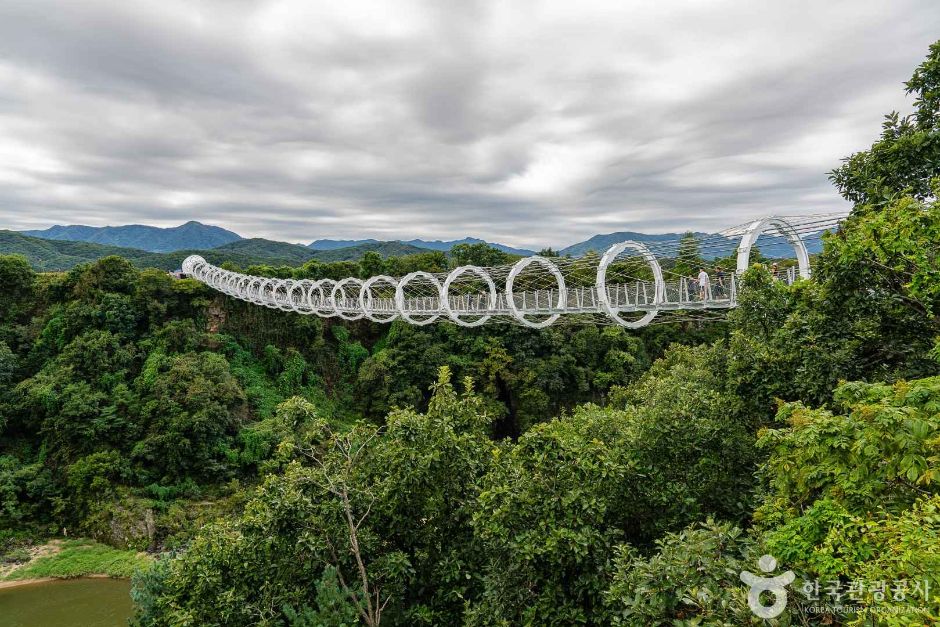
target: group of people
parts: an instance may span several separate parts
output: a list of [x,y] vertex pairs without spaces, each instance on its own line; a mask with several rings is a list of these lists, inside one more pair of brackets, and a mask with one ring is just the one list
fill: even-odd
[[[703,266],[699,271],[696,281],[698,288],[699,296],[700,300],[707,300],[713,298],[710,276]],[[725,294],[725,286],[724,281],[725,275],[723,269],[719,266],[715,266],[714,271],[716,282],[714,297],[722,298]]]
[[[697,278],[692,280],[697,284],[700,301],[709,300],[715,298],[723,298],[727,295],[725,284],[725,274],[723,270],[720,266],[714,266],[714,274],[716,282],[714,294],[712,291],[710,275],[704,267],[700,268]],[[773,263],[771,267],[771,273],[774,280],[778,280],[786,272],[780,270],[777,263]]]

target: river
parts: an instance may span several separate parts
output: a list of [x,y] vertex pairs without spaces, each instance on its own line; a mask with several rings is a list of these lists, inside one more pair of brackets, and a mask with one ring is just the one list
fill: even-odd
[[101,578],[79,578],[34,583],[0,590],[0,627],[110,627],[125,626],[132,613],[132,603],[130,597],[130,584],[128,580]]

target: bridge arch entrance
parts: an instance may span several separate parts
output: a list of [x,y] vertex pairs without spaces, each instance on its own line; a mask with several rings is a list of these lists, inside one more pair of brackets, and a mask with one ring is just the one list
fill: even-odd
[[749,268],[751,250],[759,237],[769,228],[774,228],[780,234],[785,236],[793,247],[796,255],[800,277],[806,279],[810,278],[810,269],[809,254],[803,241],[795,227],[783,218],[772,216],[752,222],[747,228],[738,247],[737,266],[737,274],[743,273]]

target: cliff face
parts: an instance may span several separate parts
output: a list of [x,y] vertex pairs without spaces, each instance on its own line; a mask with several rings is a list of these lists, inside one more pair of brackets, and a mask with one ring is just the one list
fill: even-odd
[[211,333],[218,333],[222,327],[226,319],[226,314],[220,298],[215,298],[207,309],[207,331]]

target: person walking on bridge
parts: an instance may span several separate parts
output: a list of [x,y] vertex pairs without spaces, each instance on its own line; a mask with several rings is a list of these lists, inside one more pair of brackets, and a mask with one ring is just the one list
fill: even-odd
[[700,298],[703,301],[707,300],[710,296],[710,280],[708,274],[704,268],[700,268],[698,279]]
[[724,298],[725,294],[726,294],[724,280],[724,271],[720,266],[716,266],[714,270],[716,278],[716,290],[718,298]]

